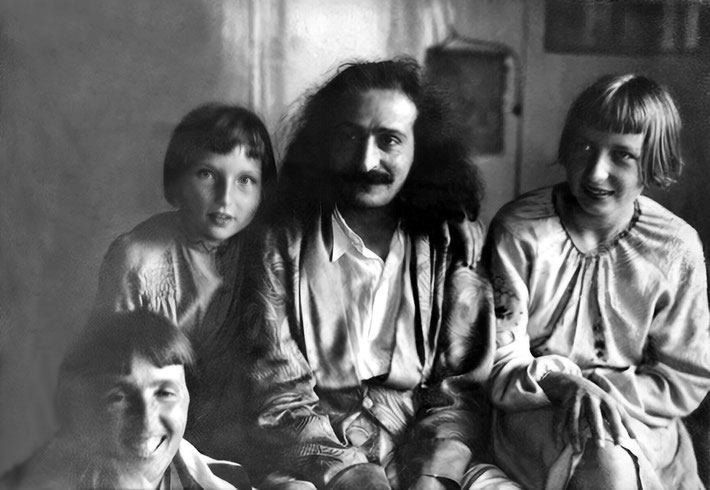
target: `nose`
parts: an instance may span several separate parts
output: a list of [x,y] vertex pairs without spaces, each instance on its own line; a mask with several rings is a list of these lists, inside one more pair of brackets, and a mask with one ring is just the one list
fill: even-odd
[[158,412],[150,400],[138,395],[134,400],[131,407],[132,416],[131,418],[132,422],[133,436],[138,438],[144,435],[151,434],[158,419]]
[[598,152],[591,156],[588,162],[587,169],[587,175],[590,180],[594,182],[603,182],[609,177],[610,167],[612,163],[610,156],[607,152]]
[[218,205],[222,206],[226,206],[229,202],[233,184],[227,179],[219,179],[215,185],[215,201]]
[[360,163],[360,171],[367,172],[379,166],[381,154],[374,135],[371,135],[365,140]]

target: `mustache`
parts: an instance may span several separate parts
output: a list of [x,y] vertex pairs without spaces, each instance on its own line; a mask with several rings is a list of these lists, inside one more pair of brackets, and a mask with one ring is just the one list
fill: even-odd
[[378,170],[371,170],[367,172],[352,172],[341,174],[340,178],[347,183],[367,185],[375,185],[390,184],[394,182],[394,178],[389,172]]

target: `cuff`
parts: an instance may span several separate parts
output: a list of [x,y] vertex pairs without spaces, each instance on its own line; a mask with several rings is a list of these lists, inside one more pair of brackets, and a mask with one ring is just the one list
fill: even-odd
[[326,486],[326,490],[359,490],[366,488],[369,490],[390,490],[391,488],[383,467],[372,463],[361,463],[346,468],[334,476]]
[[471,456],[471,451],[468,446],[459,440],[455,439],[435,439],[430,443],[434,446],[430,449],[430,456],[422,465],[420,474],[453,481],[458,485],[460,485],[463,475],[470,462]]
[[539,382],[544,376],[550,372],[558,372],[582,377],[582,372],[579,366],[568,358],[558,355],[545,355],[534,359],[527,368],[528,374],[535,382]]

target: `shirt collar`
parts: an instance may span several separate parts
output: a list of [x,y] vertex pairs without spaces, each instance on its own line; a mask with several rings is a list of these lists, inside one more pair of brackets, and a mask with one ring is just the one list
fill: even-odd
[[346,253],[349,247],[354,246],[357,248],[356,244],[358,240],[362,245],[362,241],[356,233],[349,228],[336,206],[333,211],[332,216],[333,247],[331,257],[331,262],[337,261],[340,257]]
[[[351,248],[357,251],[361,255],[365,255],[365,251],[366,247],[361,237],[349,227],[336,206],[333,210],[332,217],[332,222],[333,244],[331,258],[331,262],[335,262],[346,253]],[[400,221],[393,236],[390,248],[394,243],[398,243],[402,241],[401,233],[401,223]]]

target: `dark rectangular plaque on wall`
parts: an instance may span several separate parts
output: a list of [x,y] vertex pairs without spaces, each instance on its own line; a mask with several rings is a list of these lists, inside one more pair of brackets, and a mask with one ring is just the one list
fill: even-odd
[[504,128],[503,99],[507,73],[504,54],[482,50],[454,48],[443,46],[433,46],[426,51],[426,67],[430,77],[451,92],[454,107],[464,124],[470,137],[470,149],[474,154],[497,154],[503,152]]
[[559,53],[627,55],[645,55],[692,52],[701,49],[707,49],[710,44],[710,3],[700,0],[677,1],[673,0],[625,0],[621,1],[599,0],[545,0],[545,34],[544,41],[546,51]]

